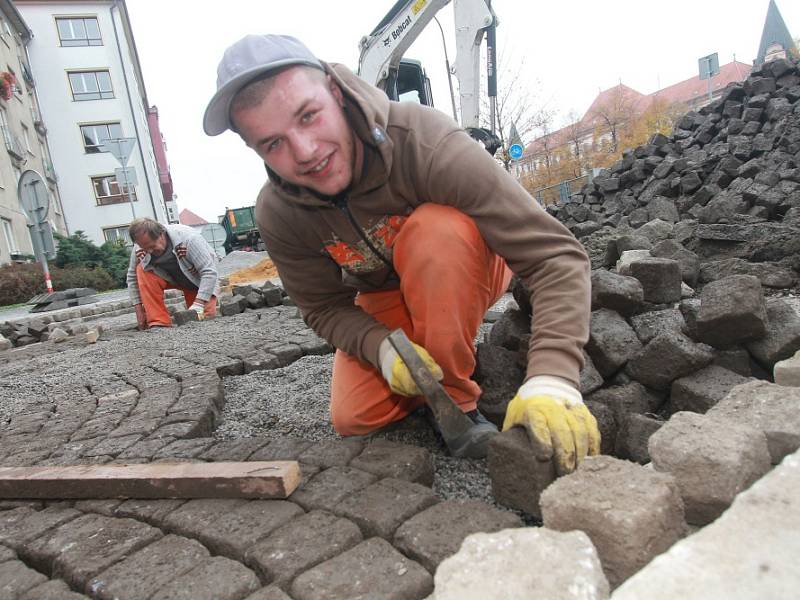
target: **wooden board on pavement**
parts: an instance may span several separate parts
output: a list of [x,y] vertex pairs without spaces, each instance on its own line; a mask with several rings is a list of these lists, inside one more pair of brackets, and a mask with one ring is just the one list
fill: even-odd
[[0,467],[0,499],[151,498],[286,498],[295,490],[300,480],[299,464],[295,461],[255,461],[251,462],[172,463],[141,464],[11,467]]

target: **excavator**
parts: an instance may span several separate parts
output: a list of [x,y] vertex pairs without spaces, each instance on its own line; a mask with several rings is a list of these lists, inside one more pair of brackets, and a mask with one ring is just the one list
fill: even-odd
[[[496,28],[498,20],[491,6],[491,0],[453,0],[457,52],[454,66],[450,67],[445,48],[445,56],[454,119],[493,155],[503,144],[496,133],[496,107],[497,85],[496,60]],[[403,57],[406,51],[435,16],[450,0],[398,0],[370,34],[361,38],[358,76],[382,89],[393,100],[412,100],[428,106],[433,106],[430,82],[421,62]],[[481,49],[484,37],[487,44],[487,90],[489,98],[489,128],[480,127],[480,73]],[[461,119],[458,118],[450,73],[458,77]]]

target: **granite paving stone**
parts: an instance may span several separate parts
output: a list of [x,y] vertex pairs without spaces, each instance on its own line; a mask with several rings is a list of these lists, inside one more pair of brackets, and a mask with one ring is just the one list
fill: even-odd
[[25,565],[22,561],[16,560],[12,560],[0,563],[0,598],[15,599],[41,583],[46,582],[48,578],[41,573]]
[[187,500],[181,499],[131,499],[123,502],[115,511],[115,516],[138,519],[159,527],[163,527],[165,517],[174,510],[187,502]]
[[356,456],[363,450],[363,442],[360,440],[345,440],[328,440],[315,443],[299,455],[297,460],[309,464],[325,468],[336,466],[347,466],[355,456]]
[[137,443],[143,437],[138,433],[120,437],[109,437],[81,453],[83,457],[105,456],[105,455],[115,457]]
[[163,534],[157,529],[133,519],[113,518],[92,514],[86,514],[63,525],[30,543],[20,551],[24,558],[34,566],[66,580],[72,588],[87,591],[85,587],[91,578],[133,552],[161,538]]
[[429,487],[433,484],[434,470],[432,458],[428,450],[416,446],[378,439],[370,442],[364,449],[362,453],[351,461],[350,466],[379,476],[404,480],[421,484]]
[[372,538],[341,554],[307,571],[298,577],[291,586],[291,595],[298,600],[322,600],[332,598],[356,598],[413,600],[427,596],[433,589],[433,578],[422,566],[399,553],[386,541],[380,538]]
[[13,549],[0,545],[0,562],[4,562],[10,560],[16,559],[16,554]]
[[214,554],[223,555],[243,562],[247,549],[279,527],[284,525],[305,512],[296,504],[291,502],[278,500],[252,500],[220,515],[219,518],[205,526],[198,537]]
[[79,593],[70,590],[69,586],[62,580],[50,580],[31,589],[26,593],[18,597],[18,600],[88,600],[89,596]]
[[280,587],[273,585],[261,589],[248,597],[244,600],[292,600]]
[[781,386],[765,381],[752,381],[733,388],[726,397],[706,413],[710,417],[729,420],[761,429],[766,435],[772,463],[776,464],[800,447],[800,389]]
[[[513,600],[541,599],[554,600],[606,600],[609,595],[609,588],[596,551],[587,535],[582,531],[558,532],[541,527],[528,527],[503,530],[498,532],[472,534],[465,539],[458,553],[442,562],[435,573],[435,593],[429,600],[454,600],[494,598]],[[535,568],[531,565],[546,565],[546,571]]]
[[176,578],[206,561],[209,556],[208,550],[196,541],[174,535],[168,535],[134,553],[100,573],[89,582],[88,592],[101,600],[114,600],[121,598],[128,600],[144,600]]
[[142,440],[131,446],[117,456],[123,459],[130,458],[143,458],[150,459],[162,448],[173,442],[174,438],[167,437],[162,438],[148,439]]
[[153,455],[153,458],[196,458],[206,450],[212,446],[214,442],[213,438],[195,438],[191,439],[179,439],[162,448]]
[[199,456],[200,459],[208,461],[245,461],[255,452],[265,446],[270,442],[270,438],[264,437],[255,437],[250,438],[219,441],[209,448],[203,451]]
[[371,485],[343,500],[336,510],[337,513],[350,519],[360,527],[365,538],[377,536],[390,540],[399,525],[414,515],[438,502],[438,498],[429,488],[422,485],[397,479],[385,478]]
[[246,597],[259,588],[261,584],[255,573],[240,563],[223,557],[212,557],[190,571],[176,578],[150,597],[150,600],[240,600]]
[[493,532],[503,529],[522,526],[520,518],[511,512],[500,510],[480,501],[474,500],[458,501],[454,500],[436,504],[411,518],[399,527],[394,536],[394,546],[406,555],[422,564],[429,572],[434,573],[437,567],[445,558],[457,552],[464,538],[468,535],[479,532]]
[[537,517],[541,517],[539,502],[541,492],[557,477],[551,460],[544,461],[538,460],[527,431],[521,427],[513,427],[508,430],[500,433],[490,440],[488,452],[488,465],[493,494],[496,501],[505,506],[523,511]]
[[717,520],[676,544],[625,582],[614,594],[615,600],[655,600],[731,598],[759,600],[766,599],[793,599],[800,588],[800,572],[797,568],[796,557],[800,549],[800,511],[797,506],[800,495],[800,452],[787,457],[776,467],[736,498],[730,508]]
[[332,467],[317,474],[289,497],[291,501],[296,502],[306,510],[319,509],[334,511],[340,502],[355,492],[366,487],[378,479],[375,475],[349,467]]
[[596,548],[609,583],[615,587],[681,538],[685,532],[684,511],[679,489],[672,476],[654,471],[633,463],[607,456],[586,457],[577,471],[559,478],[544,491],[541,498],[544,527],[560,531],[582,530],[587,534]]
[[720,366],[712,364],[687,376],[673,381],[671,386],[670,403],[672,412],[687,411],[704,413],[726,396],[733,387],[746,382],[747,378]]
[[52,508],[37,510],[27,506],[22,506],[11,510],[0,512],[0,542],[15,549],[18,553],[21,547],[27,542],[45,534],[45,532],[82,515],[80,511],[72,509]]
[[87,500],[82,500],[75,502],[74,507],[75,508],[87,514],[87,512],[100,514],[111,517],[111,516],[115,516],[115,511],[124,501],[120,499],[91,499]]
[[324,511],[312,511],[291,521],[251,547],[246,554],[245,563],[256,571],[263,581],[278,584],[284,591],[297,575],[353,547],[363,540],[359,527],[347,519],[341,518]]
[[676,480],[684,502],[686,519],[689,524],[705,526],[717,518],[729,507],[735,496],[747,488],[770,470],[771,464],[766,438],[762,431],[752,426],[720,420],[690,412],[679,412],[672,416],[662,429],[650,438],[649,446],[653,464],[656,470],[670,473]]
[[199,538],[210,525],[227,513],[248,502],[244,499],[228,498],[229,499],[193,499],[176,508],[163,518],[162,527],[177,534],[188,537]]

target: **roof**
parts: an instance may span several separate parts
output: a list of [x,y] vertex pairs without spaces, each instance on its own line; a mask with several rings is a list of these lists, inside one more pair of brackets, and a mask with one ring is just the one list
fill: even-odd
[[184,225],[190,226],[194,226],[208,224],[208,221],[188,209],[182,209],[179,214],[179,222]]
[[770,0],[758,52],[755,61],[756,66],[764,63],[767,50],[773,44],[779,44],[785,51],[794,48],[795,44],[787,27],[774,0]]
[[[699,75],[659,90],[650,96],[664,100],[669,103],[680,102],[689,102],[695,98],[708,94],[708,81],[699,79]],[[733,61],[720,67],[719,73],[712,78],[712,90],[722,89],[731,83],[743,81],[750,73],[752,67],[738,61]]]
[[[679,82],[648,95],[643,94],[621,83],[616,86],[600,92],[577,124],[578,132],[581,136],[587,135],[593,131],[600,111],[603,107],[612,105],[616,102],[624,102],[640,113],[645,111],[655,99],[665,100],[670,104],[680,102],[689,103],[694,99],[707,94],[708,83],[697,75],[689,79]],[[554,148],[562,145],[574,137],[575,123],[533,140],[526,148],[523,156],[530,156],[537,153],[547,146]],[[743,81],[750,73],[752,67],[744,63],[733,61],[720,67],[720,73],[712,78],[713,90],[717,91],[723,89],[731,83]]]

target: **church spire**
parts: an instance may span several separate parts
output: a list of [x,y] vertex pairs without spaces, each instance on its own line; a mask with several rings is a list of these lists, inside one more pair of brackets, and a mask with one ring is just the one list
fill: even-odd
[[761,39],[757,56],[754,62],[757,66],[778,58],[786,58],[789,52],[797,53],[797,49],[794,42],[774,0],[770,0]]

